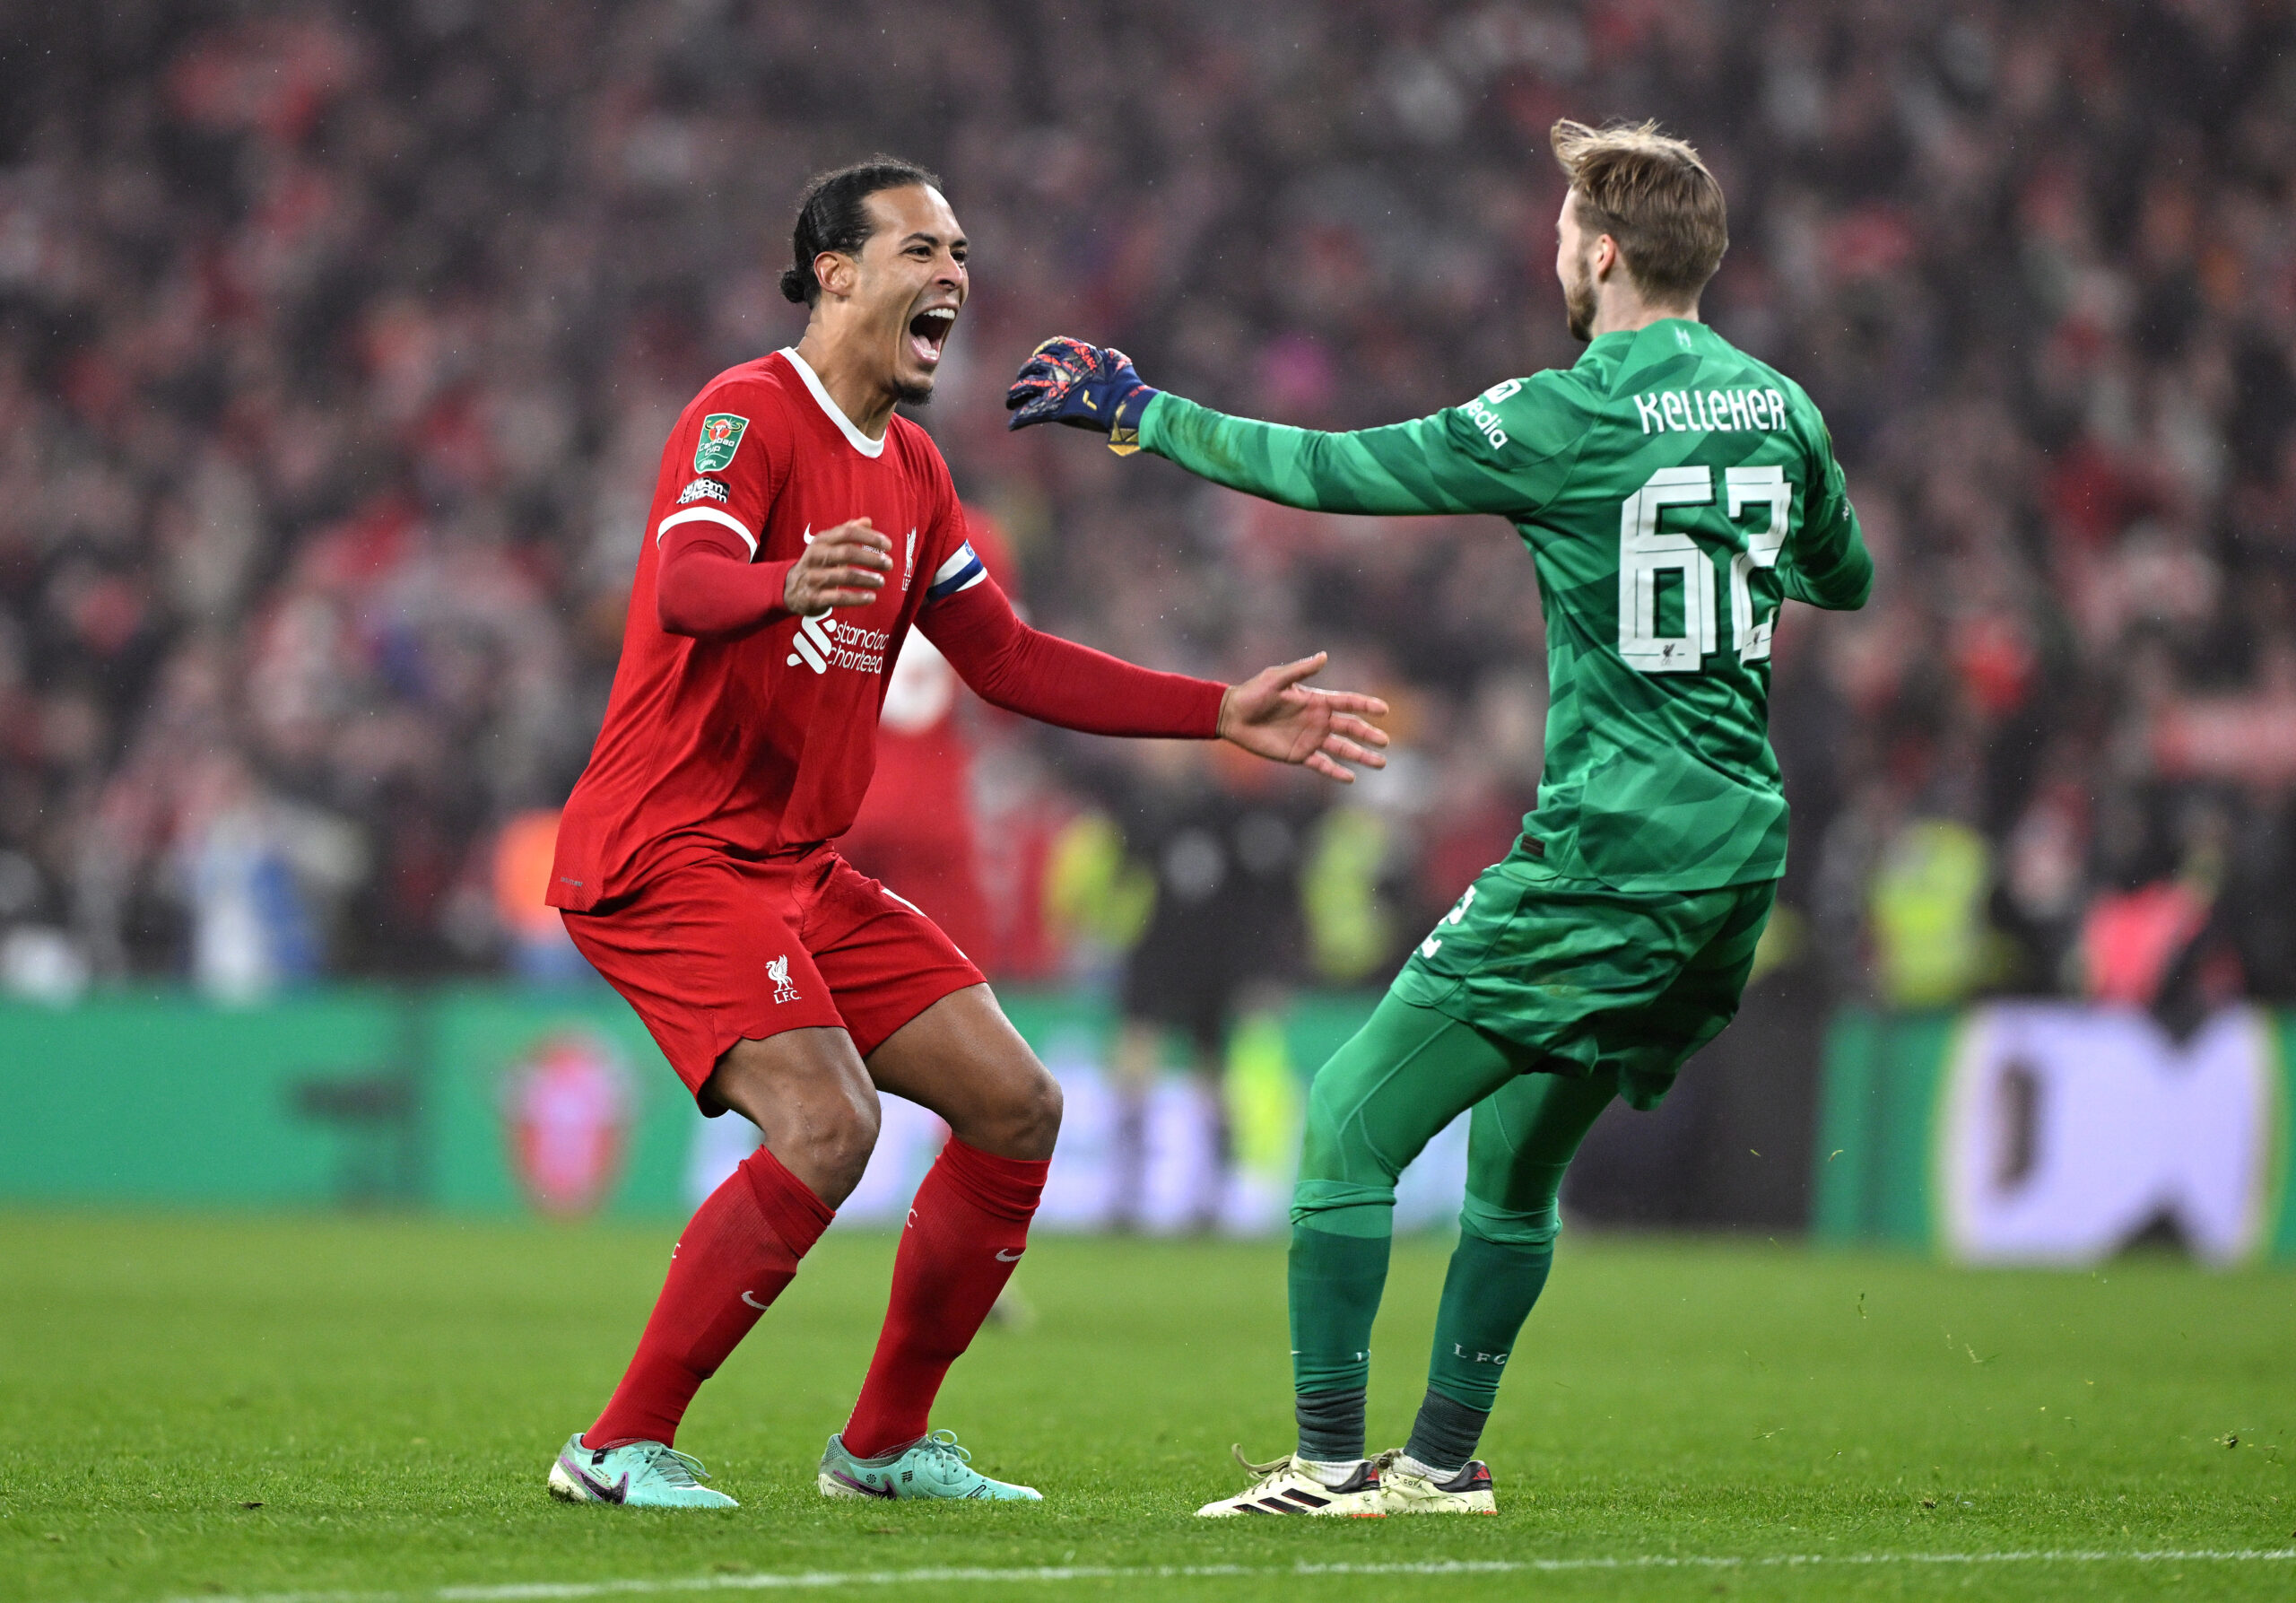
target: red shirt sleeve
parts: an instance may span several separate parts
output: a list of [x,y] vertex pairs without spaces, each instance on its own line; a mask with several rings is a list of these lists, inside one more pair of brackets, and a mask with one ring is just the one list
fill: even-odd
[[795,560],[753,563],[733,533],[709,522],[695,522],[670,529],[662,544],[656,591],[657,622],[666,633],[701,639],[723,638],[745,633],[789,615],[785,604],[787,579]]
[[787,475],[792,451],[786,414],[779,398],[752,384],[735,382],[713,387],[688,408],[665,446],[656,525],[650,532],[658,552],[656,593],[657,623],[668,633],[695,638],[720,638],[745,633],[787,615],[783,602],[789,562],[755,564],[766,516]]
[[[964,575],[961,587],[925,608],[918,625],[976,693],[994,705],[1061,727],[1100,735],[1184,738],[1213,738],[1226,686],[1217,682],[1151,670],[1029,627],[1019,619],[1001,588],[987,577]],[[956,582],[964,572],[961,568],[943,582]]]
[[742,546],[744,562],[754,560],[768,512],[789,472],[794,445],[784,400],[753,381],[716,384],[688,408],[665,446],[657,495],[656,522],[648,536],[659,544],[677,529],[704,527],[720,530]]

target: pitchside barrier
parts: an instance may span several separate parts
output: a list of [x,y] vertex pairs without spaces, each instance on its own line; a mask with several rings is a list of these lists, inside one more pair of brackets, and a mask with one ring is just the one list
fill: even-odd
[[[343,988],[229,1009],[182,994],[103,997],[67,1008],[0,1003],[0,1202],[222,1207],[425,1207],[468,1215],[656,1218],[683,1217],[756,1144],[757,1131],[738,1117],[703,1120],[631,1012],[603,987],[555,991],[474,986],[416,992]],[[1269,1231],[1283,1222],[1304,1102],[1304,1076],[1361,1024],[1373,998],[1311,996],[1239,1024],[1222,1084],[1209,1088],[1172,1075],[1126,1098],[1103,1072],[1115,1023],[1102,1001],[1065,992],[1000,992],[1011,1018],[1064,1084],[1067,1111],[1040,1218],[1047,1227],[1091,1231],[1124,1216],[1138,1229]],[[841,1222],[897,1224],[946,1131],[923,1109],[887,1097],[879,1147]],[[1411,1175],[1401,1207],[1405,1225],[1431,1224],[1454,1215],[1465,1163],[1464,1129],[1448,1133]],[[1218,1156],[1222,1127],[1231,1158],[1223,1179]]]
[[[2148,1240],[2174,1243],[2213,1263],[2296,1255],[2296,1204],[2288,1176],[2296,1090],[2283,1015],[2236,1008],[2176,1041],[2146,1017],[2058,1005],[2004,1003],[1947,1015],[1822,1014],[1776,981],[1751,995],[1740,1022],[1695,1063],[1657,1115],[1607,1114],[1574,1168],[1565,1204],[1580,1220],[1727,1224],[1901,1246],[1970,1261],[2087,1262]],[[474,985],[420,992],[344,987],[233,1010],[183,995],[109,996],[65,1009],[0,1003],[0,1203],[216,1207],[421,1207],[468,1215],[675,1219],[747,1154],[757,1133],[738,1117],[702,1120],[631,1012],[602,988],[554,992]],[[1045,1229],[1270,1232],[1283,1228],[1309,1076],[1368,1015],[1370,997],[1310,995],[1240,1022],[1218,1088],[1174,1074],[1127,1094],[1105,1072],[1114,1024],[1103,1000],[1085,994],[1001,991],[1013,1020],[1064,1085],[1067,1113],[1039,1218]],[[924,1110],[889,1097],[877,1154],[839,1218],[847,1225],[895,1224],[946,1132]],[[1406,1171],[1398,1192],[1398,1228],[1445,1227],[1455,1215],[1465,1171],[1464,1120]]]
[[2179,1247],[2213,1264],[2296,1258],[2296,1196],[2290,1185],[2290,1154],[2296,1142],[2296,1068],[2289,1055],[2296,1013],[2228,1007],[2181,1039],[2140,1011],[2007,1001],[1961,1011],[1889,1015],[1852,1010],[1837,1015],[1828,1033],[1814,1163],[1811,1227],[1821,1241],[1898,1242],[1963,1262],[2083,1265],[2149,1243]]

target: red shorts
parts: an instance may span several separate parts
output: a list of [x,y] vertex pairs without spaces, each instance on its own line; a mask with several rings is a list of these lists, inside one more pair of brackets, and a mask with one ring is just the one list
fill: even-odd
[[639,1015],[669,1062],[697,1098],[721,1055],[736,1041],[805,1027],[843,1027],[863,1058],[936,1000],[985,980],[966,955],[922,912],[849,866],[827,844],[760,862],[712,852],[674,863],[627,899],[588,912],[565,912],[564,924],[578,948]]

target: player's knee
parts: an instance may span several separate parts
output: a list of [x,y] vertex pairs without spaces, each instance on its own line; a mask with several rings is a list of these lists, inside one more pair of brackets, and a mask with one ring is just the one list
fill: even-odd
[[708,1086],[717,1100],[750,1119],[764,1133],[769,1149],[833,1207],[857,1184],[879,1136],[880,1112],[876,1093],[858,1059],[821,1031],[819,1040],[794,1032],[769,1041],[743,1041],[727,1053]]
[[1032,1065],[1033,1073],[1024,1076],[1003,1101],[1004,1104],[998,1111],[999,1146],[1004,1155],[1033,1160],[1049,1157],[1056,1145],[1064,1109],[1064,1097],[1057,1081],[1039,1066]]
[[1048,1072],[1039,1069],[1029,1093],[1027,1113],[1028,1132],[1033,1144],[1040,1146],[1044,1154],[1048,1156],[1056,1143],[1065,1111],[1065,1095],[1057,1081]]
[[1033,1161],[1050,1157],[1057,1141],[1064,1107],[1062,1090],[1051,1075],[1031,1059],[1025,1072],[1004,1076],[991,1094],[982,1099],[959,1135],[969,1144],[998,1156]]
[[848,1189],[857,1183],[876,1145],[881,1127],[881,1111],[875,1097],[864,1087],[831,1100],[810,1122],[804,1137],[813,1164],[822,1172],[842,1181]]
[[1463,1201],[1460,1220],[1462,1232],[1499,1246],[1552,1250],[1559,1231],[1559,1207],[1551,1196],[1540,1207],[1511,1208],[1483,1201],[1470,1190]]

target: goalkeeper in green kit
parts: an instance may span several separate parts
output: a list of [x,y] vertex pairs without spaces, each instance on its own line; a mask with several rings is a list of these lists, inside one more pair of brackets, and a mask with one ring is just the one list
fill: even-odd
[[[1822,419],[1801,388],[1703,327],[1696,307],[1728,243],[1723,195],[1693,148],[1648,126],[1598,130],[1563,121],[1552,142],[1570,184],[1559,221],[1558,263],[1573,336],[1590,342],[1576,366],[1500,382],[1465,405],[1409,423],[1335,435],[1229,417],[1146,387],[1122,353],[1062,338],[1039,347],[1007,397],[1014,427],[1053,421],[1105,431],[1118,450],[1147,449],[1216,483],[1297,507],[1354,514],[1499,514],[1511,521],[1537,566],[1548,642],[1551,701],[1539,800],[1509,856],[1482,874],[1413,953],[1372,1017],[1314,1079],[1292,1219],[1289,1278],[1299,1450],[1202,1514],[1493,1512],[1491,1476],[1474,1455],[1510,1352],[1551,1268],[1562,1172],[1596,1117],[1614,1096],[1648,1110],[1735,1013],[1785,862],[1788,813],[1765,723],[1772,633],[1784,600],[1854,610],[1867,598],[1873,570]],[[1396,1175],[1437,1132],[1471,1108],[1467,1191],[1439,1312],[1428,1390],[1405,1448],[1367,1459],[1364,1416],[1370,1331],[1387,1275]]]

